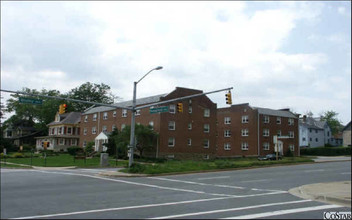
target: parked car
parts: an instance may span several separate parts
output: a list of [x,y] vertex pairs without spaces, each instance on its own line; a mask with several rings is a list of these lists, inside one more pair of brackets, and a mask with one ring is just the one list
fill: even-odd
[[[258,160],[262,161],[265,160],[276,160],[276,154],[268,154],[264,157],[258,157]],[[278,160],[281,160],[282,159],[281,155],[278,155]]]

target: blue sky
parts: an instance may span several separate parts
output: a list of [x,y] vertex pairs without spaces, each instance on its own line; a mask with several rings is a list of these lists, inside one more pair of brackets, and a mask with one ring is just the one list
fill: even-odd
[[[213,1],[184,1],[156,2],[100,1],[78,2],[63,1],[45,2],[40,1],[28,2],[19,2],[1,1],[1,88],[12,90],[20,90],[24,87],[35,89],[56,89],[64,93],[88,81],[95,83],[104,83],[110,85],[114,94],[120,96],[124,100],[130,100],[132,96],[133,83],[154,67],[161,65],[165,68],[159,71],[155,71],[143,80],[138,86],[137,96],[142,97],[168,93],[178,86],[210,91],[233,86],[233,104],[248,103],[253,106],[277,109],[289,107],[295,112],[302,114],[311,111],[317,116],[328,109],[339,113],[339,118],[343,124],[347,124],[351,119],[351,1],[345,1],[227,1],[223,2]],[[208,96],[220,107],[226,107],[224,92]],[[5,99],[10,96],[2,93]]]

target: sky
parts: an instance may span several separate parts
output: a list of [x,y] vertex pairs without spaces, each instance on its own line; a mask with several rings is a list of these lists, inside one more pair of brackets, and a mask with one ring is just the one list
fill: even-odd
[[[351,119],[351,1],[160,1],[29,1],[1,1],[1,89],[19,91],[23,88],[55,90],[65,93],[87,82],[110,85],[112,94],[120,97],[120,101],[132,100],[133,82],[138,80],[150,70],[158,66],[163,66],[162,70],[152,72],[137,85],[137,98],[169,93],[177,87],[183,87],[197,89],[207,92],[232,87],[232,104],[248,103],[252,106],[275,109],[290,108],[294,113],[305,114],[310,111],[317,117],[324,112],[332,110],[338,113],[338,118],[345,126]],[[220,108],[226,107],[225,91],[207,96]],[[1,92],[2,102],[11,96],[7,93]]]

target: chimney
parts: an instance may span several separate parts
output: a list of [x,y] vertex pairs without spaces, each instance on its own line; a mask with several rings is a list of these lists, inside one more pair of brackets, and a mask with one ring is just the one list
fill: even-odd
[[303,122],[307,122],[306,121],[307,116],[305,115],[303,115]]

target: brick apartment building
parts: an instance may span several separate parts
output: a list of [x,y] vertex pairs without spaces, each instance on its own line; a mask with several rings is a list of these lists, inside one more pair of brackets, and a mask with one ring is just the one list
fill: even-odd
[[278,144],[279,144],[280,153],[283,155],[287,154],[288,149],[294,152],[295,155],[299,155],[299,148],[298,137],[299,133],[298,126],[298,116],[289,111],[289,109],[276,110],[264,108],[251,107],[248,103],[243,104],[233,105],[231,107],[217,109],[218,114],[217,117],[218,123],[217,127],[218,131],[217,146],[217,156],[222,157],[254,156],[263,155],[276,152],[274,151],[273,135],[283,136],[287,136],[290,138],[279,138]]
[[[217,105],[210,100],[207,96],[200,96],[189,99],[163,105],[169,107],[169,112],[152,114],[150,112],[150,108],[144,108],[136,111],[136,124],[151,125],[159,135],[154,156],[160,158],[172,158],[183,159],[202,158],[207,159],[216,157],[216,136],[217,130],[216,126],[217,110]],[[102,107],[102,106],[89,109],[81,115],[81,123],[80,146],[85,147],[89,141],[95,141],[96,145],[96,149],[102,150],[101,144],[105,141],[101,142],[95,138],[101,137],[110,132],[115,128],[122,130],[126,125],[130,125],[131,121],[131,111],[120,108],[133,106],[131,101],[127,101],[114,104],[119,108]],[[176,89],[168,94],[164,94],[138,99],[136,102],[138,107],[144,105],[186,96],[202,93],[202,91],[198,90],[176,87]],[[183,113],[177,112],[176,106],[179,102],[183,103]]]

